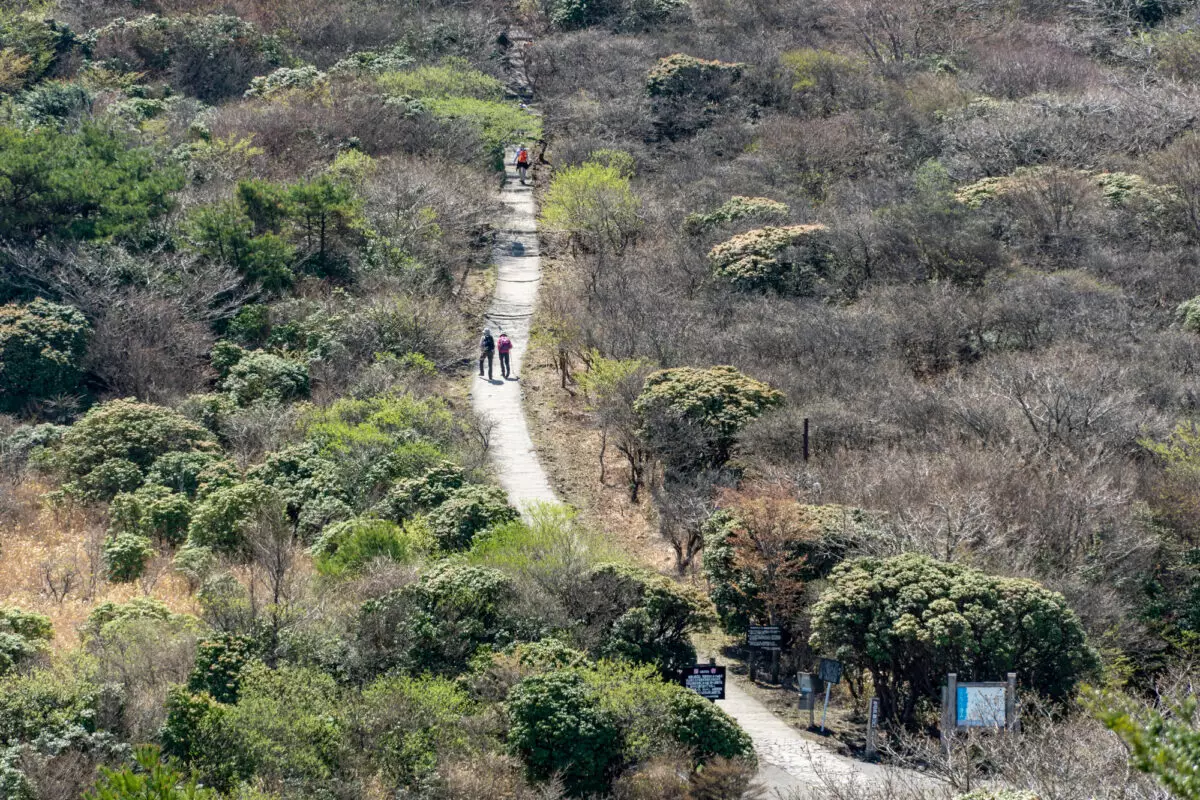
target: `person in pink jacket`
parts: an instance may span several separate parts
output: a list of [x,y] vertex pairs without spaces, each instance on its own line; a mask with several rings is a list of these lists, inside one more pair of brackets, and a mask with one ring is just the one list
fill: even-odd
[[513,343],[506,333],[501,332],[497,341],[497,350],[499,354],[502,377],[507,379],[513,377],[511,374],[510,354],[513,347]]

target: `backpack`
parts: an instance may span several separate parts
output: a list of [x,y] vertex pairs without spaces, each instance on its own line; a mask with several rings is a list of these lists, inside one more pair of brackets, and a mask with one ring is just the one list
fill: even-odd
[[490,334],[484,334],[480,342],[480,348],[482,352],[490,352],[494,350],[494,340]]
[[498,348],[501,353],[506,353],[510,351],[512,347],[512,341],[504,334],[501,335],[498,341]]
[[520,165],[527,165],[529,161],[528,151],[523,148],[518,152],[517,159],[517,163]]

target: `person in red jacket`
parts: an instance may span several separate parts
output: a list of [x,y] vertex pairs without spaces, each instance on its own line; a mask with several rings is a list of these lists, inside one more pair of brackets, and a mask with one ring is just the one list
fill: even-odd
[[497,340],[497,350],[499,354],[502,377],[507,379],[513,377],[511,374],[510,354],[513,347],[513,343],[506,333],[501,332]]

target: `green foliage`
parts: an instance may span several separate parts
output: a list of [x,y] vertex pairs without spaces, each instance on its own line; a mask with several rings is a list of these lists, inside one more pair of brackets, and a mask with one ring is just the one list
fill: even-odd
[[648,95],[655,98],[670,97],[697,97],[712,103],[724,98],[730,85],[740,79],[746,68],[745,64],[701,59],[678,53],[660,59],[647,75],[646,90]]
[[61,81],[51,81],[40,84],[24,93],[20,99],[20,106],[26,117],[35,124],[63,127],[68,123],[77,121],[82,117],[91,114],[94,95],[86,88],[76,83]]
[[32,85],[55,68],[71,52],[76,40],[70,29],[50,19],[30,14],[23,14],[19,5],[14,8],[0,8],[0,67],[7,63],[10,68],[5,80],[0,82],[0,92],[7,91],[13,92]]
[[687,216],[683,224],[683,231],[690,235],[698,235],[714,228],[748,218],[786,217],[790,210],[786,204],[766,198],[756,197],[734,196],[712,212],[705,214],[694,213]]
[[511,103],[467,97],[452,96],[428,99],[427,104],[430,112],[439,119],[464,121],[479,135],[495,167],[499,168],[503,165],[504,149],[509,142],[532,141],[542,138],[541,118]]
[[558,671],[526,678],[510,692],[507,705],[510,724],[508,738],[509,745],[525,762],[530,778],[545,781],[555,774],[560,775],[568,792],[575,797],[604,792],[619,765],[620,747],[620,731],[611,715],[600,708],[599,694],[576,671]]
[[248,97],[271,98],[299,90],[311,90],[324,87],[327,82],[327,75],[311,65],[300,67],[281,67],[266,75],[257,76],[251,80],[250,86],[244,94]]
[[257,659],[259,648],[254,638],[247,634],[220,633],[199,643],[197,648],[195,665],[188,679],[187,690],[194,693],[206,693],[219,703],[236,703],[240,692],[241,675],[246,666]]
[[80,420],[68,429],[56,447],[45,454],[44,463],[67,482],[63,488],[88,499],[109,499],[123,491],[132,491],[140,485],[146,471],[162,456],[170,452],[214,452],[218,448],[208,431],[169,409],[125,399],[111,401],[94,407]]
[[472,711],[472,703],[458,684],[443,678],[423,676],[419,677],[385,677],[374,682],[363,690],[359,723],[368,735],[370,759],[382,773],[389,785],[412,790],[428,784],[435,774],[439,759],[466,748],[468,740],[461,721]]
[[1155,709],[1140,708],[1128,700],[1102,697],[1098,715],[1105,725],[1120,736],[1130,750],[1130,761],[1138,769],[1153,776],[1175,796],[1187,800],[1200,800],[1200,727],[1197,723],[1197,699],[1189,696],[1179,706],[1162,711]]
[[590,571],[595,565],[605,562],[617,562],[621,557],[620,549],[585,525],[573,508],[564,505],[539,504],[528,509],[526,517],[493,527],[475,537],[469,556],[472,562],[500,569],[509,574],[531,577],[541,585],[552,586],[558,579]]
[[[649,375],[633,407],[641,421],[640,433],[644,440],[672,466],[678,468],[724,464],[730,457],[738,430],[767,410],[783,403],[783,395],[769,386],[745,375],[732,366],[716,366],[705,369],[684,367],[660,371]],[[703,439],[703,449],[679,448],[680,441],[690,441],[680,436],[681,429],[694,429]]]
[[207,493],[209,489],[239,475],[236,465],[214,452],[202,451],[172,451],[155,460],[145,478],[148,497],[150,487],[162,487],[191,501]]
[[0,677],[0,746],[9,746],[34,739],[41,734],[79,728],[90,731],[96,728],[96,718],[101,692],[99,687],[89,682],[77,672],[60,668],[11,673]]
[[1200,296],[1185,301],[1179,305],[1176,311],[1176,318],[1183,329],[1193,333],[1200,333]]
[[427,511],[441,504],[465,484],[465,477],[461,468],[451,462],[443,462],[430,468],[420,478],[407,478],[397,481],[388,492],[387,496],[373,509],[373,513],[393,521],[402,522],[419,513]]
[[[123,493],[115,496],[109,506],[109,536],[130,535],[171,545],[179,545],[186,537],[192,505],[186,496],[161,485],[148,484],[131,493]],[[163,461],[159,458],[156,465]]]
[[31,659],[43,650],[46,642],[52,638],[53,634],[50,619],[43,615],[17,608],[0,606],[0,677]]
[[935,699],[942,675],[955,671],[963,681],[997,680],[1009,672],[1018,672],[1024,685],[1055,700],[1066,697],[1080,679],[1096,669],[1098,662],[1079,621],[1062,596],[1028,580],[997,578],[959,564],[939,562],[916,553],[886,559],[862,558],[837,566],[831,574],[830,585],[813,609],[813,648],[836,656],[851,667],[871,670],[883,715],[911,723],[920,698]]
[[132,145],[116,133],[86,124],[78,132],[66,133],[48,128],[36,128],[27,132],[0,125],[0,239],[18,243],[31,243],[45,238],[62,241],[135,238],[150,221],[164,214],[172,208],[171,193],[182,186],[182,174],[176,167],[160,166],[153,151]]
[[497,487],[477,485],[466,485],[452,491],[446,500],[431,510],[426,517],[436,546],[444,551],[467,550],[477,534],[491,527],[510,522],[518,518],[519,514],[508,502],[505,492]]
[[631,189],[629,179],[618,165],[608,165],[595,161],[588,161],[581,165],[557,170],[541,204],[540,222],[548,229],[568,234],[573,244],[589,252],[604,251],[621,252],[634,240],[641,229],[641,201]]
[[759,291],[769,289],[801,295],[812,295],[818,281],[826,274],[829,257],[822,239],[828,228],[818,223],[780,227],[767,227],[748,231],[713,247],[708,256],[715,277],[729,282],[736,288],[743,291]]
[[168,691],[166,703],[166,719],[160,734],[164,753],[190,767],[200,775],[206,784],[221,790],[229,790],[238,780],[250,777],[252,770],[239,741],[225,723],[226,706],[204,693],[193,694],[180,687],[173,687]]
[[84,629],[86,634],[92,636],[100,635],[106,625],[142,619],[168,621],[175,616],[164,603],[153,598],[145,597],[136,597],[126,602],[120,603],[112,601],[107,601],[98,605],[89,613]]
[[284,509],[278,494],[270,487],[259,481],[253,480],[217,489],[196,504],[188,530],[188,547],[206,547],[218,552],[236,554],[244,552],[250,532],[255,525],[266,520],[273,520],[283,517]]
[[73,307],[55,304],[39,298],[28,304],[0,306],[0,410],[17,410],[27,402],[70,392],[76,389],[81,376],[81,365],[91,330],[84,316]]
[[337,517],[350,510],[343,500],[348,499],[347,482],[337,464],[322,455],[314,442],[304,442],[269,454],[265,460],[248,471],[247,477],[271,487],[284,503],[289,519],[298,522],[302,518],[313,521],[330,516]]
[[103,553],[108,579],[117,583],[126,583],[134,581],[141,577],[149,560],[154,556],[155,550],[149,538],[136,533],[122,532],[108,538],[105,543]]
[[101,776],[93,789],[83,795],[86,800],[217,800],[219,796],[215,791],[200,786],[194,777],[188,778],[172,769],[163,762],[158,748],[150,745],[144,745],[136,749],[135,757],[139,770],[128,768],[118,770],[101,767]]
[[399,668],[415,672],[426,671],[436,674],[454,674],[462,671],[481,648],[499,647],[509,643],[518,624],[512,606],[514,587],[510,579],[497,570],[447,561],[428,566],[417,582],[363,604],[359,616],[358,633],[362,667],[368,674],[378,674]]
[[239,201],[229,201],[208,206],[200,206],[191,211],[182,228],[186,244],[195,252],[215,262],[227,264],[235,268],[250,282],[260,285],[266,292],[278,292],[291,286],[295,277],[292,268],[296,259],[296,247],[276,232],[266,232],[255,235],[255,225]]
[[673,738],[691,751],[700,762],[706,762],[715,757],[754,760],[753,742],[731,717],[710,701],[683,687],[673,686],[669,703],[668,728]]
[[377,79],[379,84],[389,95],[422,98],[442,98],[461,97],[492,101],[502,100],[504,96],[504,84],[497,79],[472,68],[464,59],[450,59],[438,65],[423,65],[401,71],[385,73]]
[[586,576],[585,590],[593,599],[587,622],[597,633],[597,655],[651,664],[667,676],[695,662],[696,654],[690,640],[692,634],[707,630],[715,620],[710,604],[698,589],[675,582],[666,577],[635,567],[619,564],[604,564],[595,568]]
[[219,385],[222,390],[228,392],[239,405],[246,406],[260,401],[273,402],[285,402],[306,397],[309,391],[309,373],[307,364],[259,350],[243,352],[240,357],[225,369],[225,374]]
[[385,559],[400,563],[410,563],[427,545],[428,532],[423,525],[411,522],[402,527],[390,521],[361,517],[331,525],[325,529],[310,550],[319,573],[334,577],[357,573],[376,559]]

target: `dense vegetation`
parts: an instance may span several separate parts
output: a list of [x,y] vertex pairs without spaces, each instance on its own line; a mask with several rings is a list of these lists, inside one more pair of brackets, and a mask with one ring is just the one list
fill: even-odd
[[[734,720],[675,680],[697,657],[696,635],[779,624],[785,676],[837,655],[854,705],[880,698],[892,762],[917,763],[944,786],[911,788],[915,796],[1018,797],[1197,797],[1194,662],[1200,637],[1200,463],[1196,377],[1200,339],[1200,135],[1196,131],[1200,7],[1184,0],[1046,2],[543,0],[528,3],[358,0],[12,0],[0,19],[0,800],[298,798],[729,800],[753,796],[754,747]],[[490,286],[486,266],[504,216],[493,195],[508,147],[541,140],[535,170],[543,251],[553,260],[534,353],[554,361],[553,406],[574,435],[554,438],[564,463],[587,456],[589,424],[622,477],[606,501],[658,528],[677,574],[658,574],[622,551],[629,533],[562,506],[517,511],[487,469],[491,421],[473,418],[463,397],[471,335]],[[1026,703],[1021,737],[979,737],[949,756],[933,738],[940,684],[946,671],[984,681],[1017,671]]]

